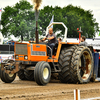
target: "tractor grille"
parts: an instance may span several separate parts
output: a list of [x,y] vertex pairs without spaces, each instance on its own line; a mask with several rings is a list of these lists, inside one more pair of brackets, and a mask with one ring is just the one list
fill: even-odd
[[15,53],[18,54],[23,55],[27,55],[27,44],[16,44]]
[[40,51],[32,51],[32,55],[42,56],[46,56],[46,52]]

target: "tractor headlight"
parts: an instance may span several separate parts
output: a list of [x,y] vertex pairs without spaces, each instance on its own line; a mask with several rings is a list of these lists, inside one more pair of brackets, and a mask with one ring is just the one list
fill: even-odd
[[19,58],[18,55],[15,55],[15,59],[18,59]]
[[24,56],[24,59],[27,60],[28,58],[28,56]]

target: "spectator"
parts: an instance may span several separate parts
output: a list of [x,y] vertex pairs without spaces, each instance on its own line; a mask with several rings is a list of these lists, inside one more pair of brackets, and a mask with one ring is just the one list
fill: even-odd
[[79,46],[87,46],[87,42],[86,41],[85,42],[86,38],[85,36],[82,36],[80,40],[80,42]]

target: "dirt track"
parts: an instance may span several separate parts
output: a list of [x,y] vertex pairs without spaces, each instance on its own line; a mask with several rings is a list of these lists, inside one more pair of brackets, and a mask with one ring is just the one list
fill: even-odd
[[18,76],[15,81],[12,83],[7,84],[2,82],[1,80],[0,83],[0,99],[5,100],[74,100],[74,89],[80,89],[81,95],[81,99],[97,97],[100,97],[100,82],[91,83],[85,84],[67,84],[59,83],[59,81],[55,81],[53,80],[48,84],[45,86],[40,86],[35,83],[37,82],[29,81],[23,81],[18,79]]

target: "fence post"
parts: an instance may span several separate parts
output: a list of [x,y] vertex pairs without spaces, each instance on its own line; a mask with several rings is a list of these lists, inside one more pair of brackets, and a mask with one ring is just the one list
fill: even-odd
[[80,100],[80,90],[76,89],[74,91],[74,100]]

